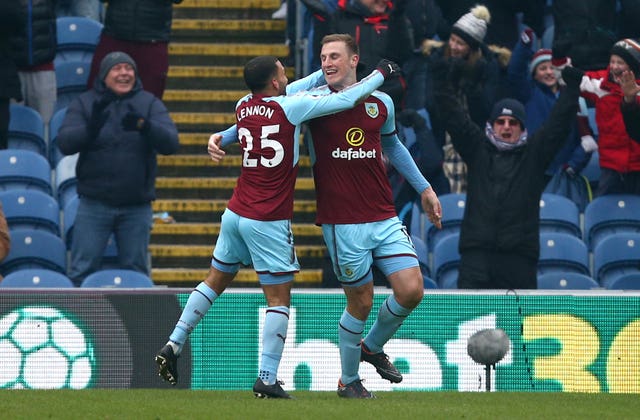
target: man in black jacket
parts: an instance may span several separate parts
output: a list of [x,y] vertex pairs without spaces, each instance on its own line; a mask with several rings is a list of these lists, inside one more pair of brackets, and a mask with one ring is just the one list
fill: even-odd
[[624,71],[621,76],[621,84],[620,84],[623,95],[623,100],[621,103],[621,110],[627,133],[636,142],[640,143],[640,101],[638,96],[640,93],[640,86],[637,82],[634,73],[631,71]]
[[11,36],[22,29],[20,23],[20,9],[17,2],[8,1],[6,2],[0,2],[0,149],[6,149],[8,146],[8,129],[10,118],[10,100],[13,99],[20,101],[22,100],[20,80],[18,76],[18,71],[11,52],[10,43]]
[[[445,81],[435,88],[436,99],[445,117],[445,124],[455,147],[468,167],[468,184],[467,197],[459,244],[461,259],[458,282],[458,288],[501,289],[535,289],[537,285],[537,264],[539,256],[539,203],[545,184],[544,172],[566,139],[578,107],[579,85],[583,72],[568,66],[562,73],[568,87],[563,90],[546,123],[529,138],[524,126],[525,114],[523,104],[513,99],[504,99],[496,102],[486,126],[482,128],[472,122],[454,95],[449,78],[445,74],[437,79]],[[449,73],[449,66],[441,61],[435,70],[440,73]]]
[[98,78],[93,89],[81,94],[70,103],[58,135],[58,145],[64,155],[79,154],[76,170],[78,185],[79,205],[73,230],[69,276],[77,286],[89,274],[101,268],[102,256],[110,236],[114,233],[118,251],[119,267],[148,274],[147,254],[152,224],[151,202],[155,199],[155,182],[157,167],[156,153],[167,155],[177,152],[179,145],[177,130],[164,104],[152,94],[143,90],[137,74],[136,62],[124,52],[112,52],[102,60]]

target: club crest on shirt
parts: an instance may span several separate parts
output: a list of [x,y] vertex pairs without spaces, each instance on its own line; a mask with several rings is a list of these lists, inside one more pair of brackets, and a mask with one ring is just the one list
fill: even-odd
[[365,108],[366,112],[369,117],[374,118],[378,117],[379,113],[379,111],[377,103],[373,103],[365,102]]

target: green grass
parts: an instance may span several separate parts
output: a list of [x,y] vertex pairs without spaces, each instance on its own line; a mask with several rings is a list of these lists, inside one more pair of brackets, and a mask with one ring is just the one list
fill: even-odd
[[614,419],[640,419],[640,399],[638,395],[623,394],[533,393],[498,392],[492,393],[420,392],[378,392],[376,400],[340,400],[334,392],[293,392],[294,400],[263,400],[254,398],[250,391],[205,391],[137,389],[115,390],[0,390],[0,419],[243,419],[350,419],[354,420],[397,419]]

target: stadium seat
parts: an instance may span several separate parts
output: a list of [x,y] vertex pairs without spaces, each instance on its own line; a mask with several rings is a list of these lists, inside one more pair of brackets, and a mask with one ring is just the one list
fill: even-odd
[[460,261],[460,255],[458,250],[459,234],[453,233],[439,240],[436,246],[433,250],[433,268],[432,272],[435,273],[435,279],[439,288],[457,288],[458,269]]
[[55,175],[56,195],[59,205],[63,209],[70,200],[77,195],[76,165],[78,158],[78,154],[73,154],[75,155],[66,156],[59,161],[56,167]]
[[49,132],[48,155],[49,162],[51,167],[55,168],[59,161],[65,156],[60,150],[57,145],[58,132],[66,114],[67,107],[55,111],[49,123]]
[[551,272],[574,272],[587,275],[590,275],[589,254],[587,247],[582,240],[571,234],[556,232],[544,232],[540,234],[540,255],[538,263],[538,276]]
[[64,273],[66,273],[66,247],[60,237],[46,231],[22,228],[10,230],[11,248],[9,254],[0,265],[0,272],[4,277],[11,272],[27,268],[43,268]]
[[438,287],[437,283],[432,279],[429,277],[425,275],[423,275],[423,288],[426,289],[437,289]]
[[0,192],[0,201],[2,204],[7,222],[10,229],[27,228],[37,230],[44,230],[59,236],[61,235],[60,226],[60,211],[57,201],[49,195],[37,190],[21,190],[16,189]]
[[55,109],[59,110],[68,106],[74,98],[87,90],[87,83],[90,71],[91,62],[75,61],[66,61],[55,64],[57,95]]
[[21,288],[70,288],[74,287],[73,282],[65,275],[59,272],[46,269],[23,269],[9,273],[0,283],[0,287]]
[[617,278],[630,273],[638,273],[640,270],[640,233],[628,232],[624,232],[609,236],[601,240],[595,247],[593,252],[594,268],[594,276],[600,285],[606,288]]
[[580,224],[580,213],[578,207],[573,201],[566,197],[560,195],[548,193],[543,193],[540,202],[540,232],[562,232],[571,234],[582,239],[582,232]]
[[584,239],[590,250],[594,250],[597,245],[604,237],[623,232],[640,232],[640,196],[628,194],[617,194],[613,195],[606,195],[595,198],[587,207],[584,214]]
[[537,289],[576,290],[595,289],[600,288],[600,285],[591,277],[587,275],[574,272],[551,272],[538,276],[537,283]]
[[14,103],[10,105],[10,117],[8,133],[8,149],[30,150],[46,157],[47,155],[47,144],[45,138],[44,122],[39,112],[32,108],[27,106]]
[[38,190],[50,195],[52,194],[51,177],[51,168],[47,160],[41,155],[33,151],[25,150],[5,149],[7,150],[0,150],[0,191],[4,191],[12,189],[17,189]]
[[437,228],[427,220],[426,225],[426,243],[429,250],[434,250],[440,240],[445,237],[453,233],[459,233],[460,228],[463,219],[466,201],[466,194],[460,194],[452,193],[439,196],[442,209],[442,229]]
[[144,288],[153,287],[154,285],[153,281],[145,274],[131,270],[115,269],[109,269],[107,270],[101,270],[87,276],[81,284],[81,287],[100,288],[106,287],[119,288]]
[[54,61],[56,65],[61,62],[68,61],[82,61],[90,63],[97,45],[99,41],[103,25],[99,22],[93,19],[82,17],[61,17],[56,20],[57,30],[57,42],[56,55]]
[[418,237],[412,234],[411,239],[415,248],[420,266],[421,271],[423,275],[430,276],[430,266],[429,261],[428,250],[426,245],[423,240]]
[[612,279],[607,285],[607,289],[612,290],[640,290],[640,271],[634,273],[630,273],[621,275]]

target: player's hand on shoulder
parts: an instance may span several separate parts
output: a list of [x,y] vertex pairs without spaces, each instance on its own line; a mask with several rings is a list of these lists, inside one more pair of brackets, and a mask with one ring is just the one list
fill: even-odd
[[220,146],[222,139],[222,134],[215,133],[210,136],[208,143],[207,149],[208,153],[212,160],[216,162],[220,162],[226,154],[225,151],[220,148]]

